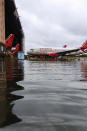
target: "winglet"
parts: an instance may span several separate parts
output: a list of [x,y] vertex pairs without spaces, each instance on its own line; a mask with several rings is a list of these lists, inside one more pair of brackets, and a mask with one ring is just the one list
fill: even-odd
[[5,42],[6,48],[11,47],[12,47],[13,42],[15,35],[14,34],[10,34],[8,38],[7,38]]

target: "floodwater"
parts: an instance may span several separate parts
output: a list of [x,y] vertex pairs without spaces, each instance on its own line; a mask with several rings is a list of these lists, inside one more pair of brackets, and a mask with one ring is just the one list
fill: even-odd
[[87,60],[83,60],[63,61],[28,61],[26,60],[22,61],[18,61],[10,60],[3,62],[5,61],[0,60],[0,94],[0,131],[87,131]]

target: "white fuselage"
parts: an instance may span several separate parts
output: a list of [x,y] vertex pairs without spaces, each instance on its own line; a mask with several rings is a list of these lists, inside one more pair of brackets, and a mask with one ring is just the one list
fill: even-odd
[[[64,48],[58,47],[60,48],[38,48],[30,49],[30,51],[28,53],[31,55],[35,55],[33,54],[37,55],[41,54],[42,55],[46,55],[52,53],[56,53],[66,51],[72,50],[77,48]],[[77,53],[78,52],[73,52],[73,53]],[[79,52],[80,54],[81,52],[82,51]]]

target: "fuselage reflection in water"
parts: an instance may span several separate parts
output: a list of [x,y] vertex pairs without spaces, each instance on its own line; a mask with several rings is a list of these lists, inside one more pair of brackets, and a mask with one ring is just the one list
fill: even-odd
[[0,62],[0,127],[2,127],[18,122],[22,121],[21,120],[21,118],[20,118],[16,115],[15,114],[13,111],[13,107],[15,106],[15,102],[14,104],[15,101],[23,98],[23,96],[19,95],[15,95],[12,93],[10,93],[17,90],[21,90],[25,89],[21,86],[17,85],[16,81],[17,82],[23,80],[24,76],[23,67],[23,62],[20,61],[20,62],[16,60],[15,62],[15,60],[11,60],[1,59]]

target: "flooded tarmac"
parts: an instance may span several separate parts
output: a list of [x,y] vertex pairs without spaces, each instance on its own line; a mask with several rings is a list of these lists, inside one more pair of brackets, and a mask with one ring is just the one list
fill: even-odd
[[26,61],[17,61],[11,60],[4,62],[2,59],[0,62],[0,131],[86,131],[87,129],[87,62],[86,60],[82,60],[78,61],[79,60],[67,61],[30,61],[24,60]]

